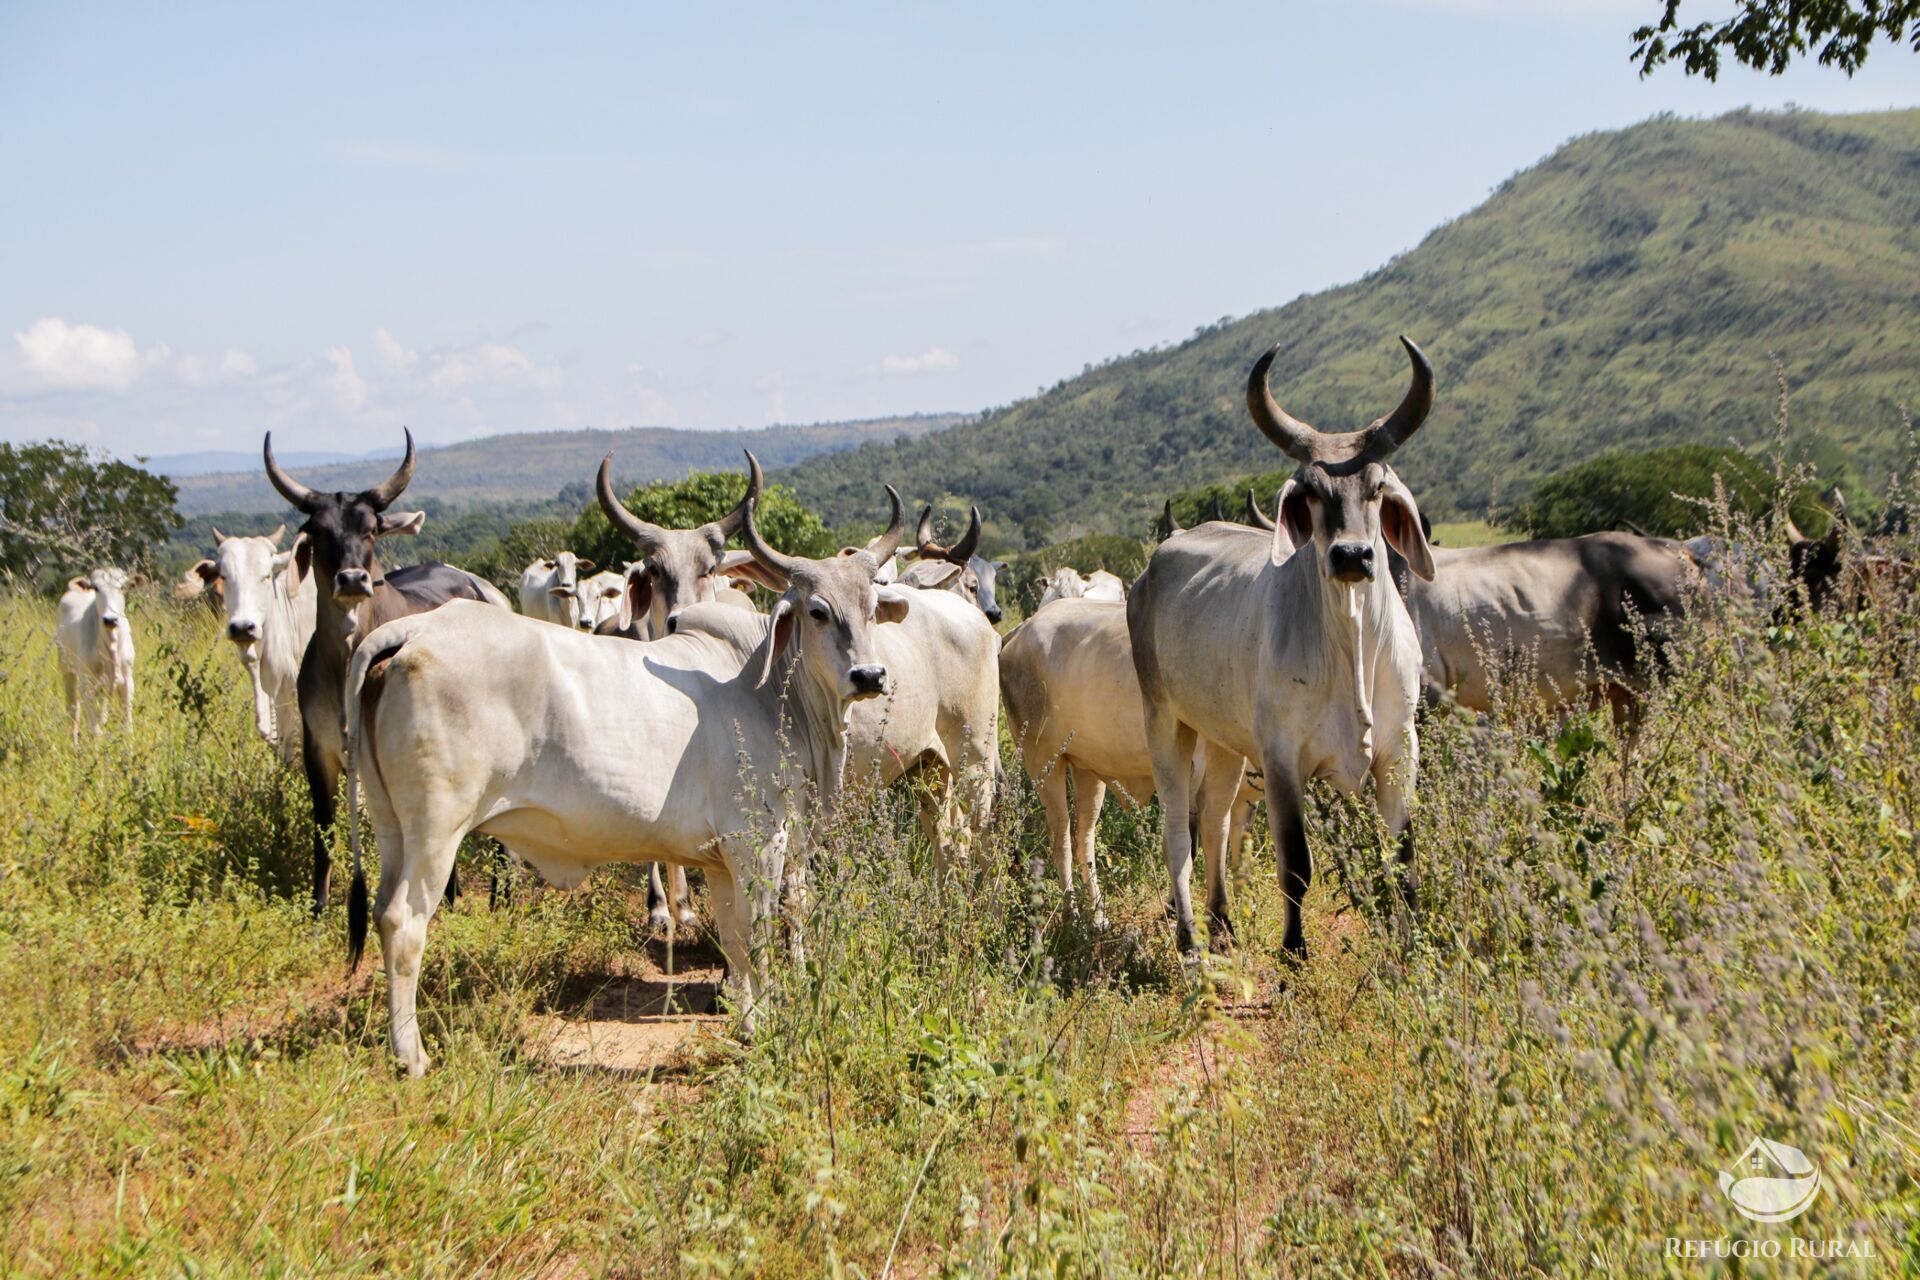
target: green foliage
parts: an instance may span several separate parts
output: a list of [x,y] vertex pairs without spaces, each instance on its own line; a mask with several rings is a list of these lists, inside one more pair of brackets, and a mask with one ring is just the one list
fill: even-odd
[[52,441],[40,444],[0,443],[0,575],[41,586],[96,565],[150,566],[156,545],[179,526],[175,485],[167,479],[72,443]]
[[[737,507],[746,488],[745,472],[695,472],[681,481],[651,483],[632,490],[623,500],[628,510],[641,519],[671,529],[689,529],[721,518]],[[784,553],[815,558],[831,556],[838,548],[818,516],[801,505],[786,486],[769,484],[755,510],[755,525],[769,545]],[[569,548],[604,567],[617,568],[639,555],[631,541],[613,529],[596,502],[587,504],[565,537]]]
[[1091,534],[1076,539],[1012,557],[998,579],[1003,603],[1013,602],[1029,614],[1037,606],[1047,579],[1061,567],[1072,567],[1084,575],[1104,568],[1129,583],[1144,570],[1151,548],[1138,539],[1106,534]]
[[1682,0],[1664,0],[1662,18],[1634,30],[1634,55],[1643,76],[1668,62],[1679,61],[1688,75],[1700,74],[1710,81],[1717,79],[1723,50],[1730,51],[1741,65],[1777,76],[1817,46],[1817,61],[1822,65],[1836,65],[1850,77],[1864,63],[1874,42],[1883,37],[1894,45],[1904,41],[1920,53],[1920,0],[1739,0],[1738,11],[1731,17],[1683,26],[1679,13]]
[[1274,394],[1293,413],[1330,430],[1354,428],[1391,409],[1406,389],[1407,363],[1394,335],[1412,335],[1433,359],[1439,383],[1436,410],[1393,462],[1434,522],[1511,509],[1539,479],[1608,450],[1770,440],[1774,405],[1770,354],[1779,357],[1795,398],[1794,456],[1824,437],[1874,492],[1908,457],[1900,405],[1920,403],[1920,191],[1912,176],[1920,110],[1843,116],[1741,111],[1710,121],[1660,120],[1576,139],[1500,186],[1486,202],[1363,279],[1240,319],[1222,321],[1169,348],[1134,352],[938,436],[810,459],[787,473],[798,495],[832,524],[866,515],[875,476],[910,494],[963,493],[981,506],[991,545],[1031,546],[1093,532],[1145,534],[1170,492],[1285,467],[1284,459],[1247,419],[1246,375],[1259,353],[1278,340]]
[[[1567,537],[1604,530],[1638,531],[1662,537],[1687,537],[1703,528],[1705,504],[1716,499],[1716,484],[1723,486],[1729,510],[1749,521],[1770,516],[1778,483],[1772,468],[1739,449],[1681,445],[1639,452],[1612,451],[1541,480],[1527,499],[1499,520],[1499,524],[1535,538]],[[1794,494],[1790,512],[1797,526],[1810,534],[1822,534],[1831,520],[1810,482]]]

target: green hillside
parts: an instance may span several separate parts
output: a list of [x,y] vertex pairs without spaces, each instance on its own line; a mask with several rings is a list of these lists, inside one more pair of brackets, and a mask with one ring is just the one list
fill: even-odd
[[1031,399],[936,435],[807,460],[783,477],[833,524],[870,512],[876,477],[917,495],[948,494],[979,502],[1002,543],[1047,543],[1088,531],[1145,531],[1166,494],[1279,465],[1277,452],[1252,428],[1242,404],[1245,373],[1261,349],[1278,340],[1275,393],[1295,415],[1345,430],[1391,408],[1405,387],[1406,361],[1393,337],[1404,331],[1422,344],[1437,368],[1441,397],[1430,421],[1397,463],[1435,520],[1474,516],[1516,504],[1536,479],[1604,450],[1684,442],[1749,444],[1772,434],[1777,356],[1792,384],[1794,433],[1825,437],[1871,483],[1903,456],[1901,405],[1920,402],[1920,110],[1847,116],[1741,112],[1705,122],[1660,118],[1623,131],[1582,136],[1501,186],[1488,201],[1362,280],[1200,332],[1180,346],[1109,362]]
[[[615,455],[616,476],[624,485],[683,478],[690,470],[740,469],[742,448],[752,448],[768,467],[786,466],[819,453],[846,449],[867,441],[892,441],[937,430],[962,420],[955,414],[923,414],[915,416],[737,431],[648,428],[521,433],[487,437],[422,451],[409,502],[455,508],[546,500],[572,485],[583,501],[600,460],[611,450]],[[182,513],[280,513],[285,507],[257,464],[246,471],[178,477]],[[397,457],[292,470],[306,483],[324,490],[359,489],[390,475]],[[275,442],[291,451],[302,442],[289,438]]]

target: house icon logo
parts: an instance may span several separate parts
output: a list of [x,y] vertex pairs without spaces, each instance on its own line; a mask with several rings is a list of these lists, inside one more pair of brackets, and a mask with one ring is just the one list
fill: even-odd
[[1755,1138],[1730,1170],[1720,1171],[1717,1185],[1739,1213],[1753,1221],[1772,1223],[1789,1221],[1807,1210],[1817,1197],[1821,1184],[1820,1172],[1800,1149],[1762,1137]]

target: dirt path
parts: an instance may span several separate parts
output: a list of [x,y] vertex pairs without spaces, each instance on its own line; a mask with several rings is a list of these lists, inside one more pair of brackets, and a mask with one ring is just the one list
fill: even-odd
[[534,1016],[522,1048],[528,1055],[556,1067],[650,1076],[679,1073],[689,1065],[688,1052],[703,1035],[721,1033],[729,1019],[714,1010],[725,968],[717,951],[706,943],[682,943],[674,948],[670,968],[666,942],[655,940],[643,956],[628,958],[605,973],[577,976],[567,981],[543,1010]]

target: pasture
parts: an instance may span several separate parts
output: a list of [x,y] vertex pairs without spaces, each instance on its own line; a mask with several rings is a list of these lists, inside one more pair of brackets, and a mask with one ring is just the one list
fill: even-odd
[[[816,839],[805,967],[788,967],[751,1043],[708,1009],[717,964],[708,944],[649,939],[641,878],[603,873],[569,894],[514,878],[490,907],[487,863],[468,850],[459,901],[435,919],[420,1003],[434,1072],[419,1082],[395,1078],[377,962],[345,975],[345,909],[308,919],[309,818],[303,781],[254,736],[244,678],[207,610],[166,605],[149,589],[130,603],[140,654],[133,728],[69,746],[45,600],[0,597],[0,1271],[42,1275],[987,1276],[1692,1274],[1704,1264],[1668,1258],[1666,1239],[1800,1235],[1852,1242],[1871,1257],[1759,1265],[1871,1276],[1920,1266],[1920,906],[1914,850],[1920,775],[1920,619],[1905,601],[1784,627],[1730,601],[1691,627],[1633,735],[1597,715],[1435,713],[1424,719],[1416,826],[1422,907],[1404,939],[1386,912],[1384,846],[1371,807],[1316,790],[1309,819],[1319,875],[1306,909],[1311,963],[1279,964],[1280,902],[1270,855],[1249,853],[1236,896],[1239,951],[1190,974],[1174,952],[1155,812],[1105,812],[1099,840],[1111,927],[1098,933],[1061,901],[1031,783],[1017,770],[961,894],[938,894],[907,795],[848,805]],[[1820,1202],[1792,1227],[1764,1228],[1736,1216],[1714,1181],[1761,1134],[1805,1148],[1824,1175]]]

